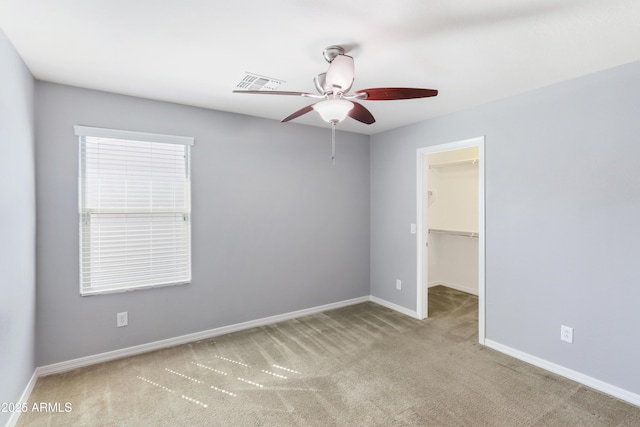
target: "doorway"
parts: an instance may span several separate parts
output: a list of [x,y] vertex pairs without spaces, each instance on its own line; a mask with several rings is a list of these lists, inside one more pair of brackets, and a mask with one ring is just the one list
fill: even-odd
[[[433,240],[447,237],[447,245],[459,253],[468,249],[470,242],[477,240],[477,265],[468,265],[456,270],[464,276],[456,281],[459,290],[474,293],[473,288],[477,282],[479,342],[484,345],[485,335],[485,189],[484,164],[484,136],[471,139],[428,147],[418,148],[417,153],[417,279],[417,309],[418,317],[423,319],[428,317],[429,268],[435,271],[434,260],[429,258],[434,256],[434,252],[429,250],[428,245],[430,234]],[[450,172],[457,169],[457,176],[464,176],[464,170],[471,167],[477,167],[477,180],[472,184],[477,186],[477,192],[468,192],[478,198],[460,210],[469,213],[470,206],[477,210],[477,214],[463,216],[454,214],[446,215],[429,208],[440,196],[441,204],[445,203],[444,193],[438,194],[437,184],[439,174],[446,176],[445,170]],[[468,275],[477,276],[477,281]],[[448,284],[455,288],[456,284]],[[465,191],[462,186],[459,191]],[[465,187],[469,189],[468,182]]]

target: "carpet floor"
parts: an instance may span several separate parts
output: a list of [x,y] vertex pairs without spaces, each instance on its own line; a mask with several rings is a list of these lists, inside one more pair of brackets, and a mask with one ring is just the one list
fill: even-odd
[[28,408],[42,404],[58,404],[58,411],[27,411],[21,415],[17,426],[636,426],[640,426],[640,408],[621,401],[478,344],[478,302],[475,296],[439,286],[429,289],[429,319],[419,321],[373,303],[365,303],[83,368],[38,379],[28,403]]

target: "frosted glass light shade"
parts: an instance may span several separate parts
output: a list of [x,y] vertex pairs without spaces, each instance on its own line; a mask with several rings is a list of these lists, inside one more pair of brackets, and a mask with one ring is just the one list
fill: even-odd
[[345,100],[328,100],[315,104],[313,107],[327,123],[337,123],[343,121],[353,107],[353,103]]

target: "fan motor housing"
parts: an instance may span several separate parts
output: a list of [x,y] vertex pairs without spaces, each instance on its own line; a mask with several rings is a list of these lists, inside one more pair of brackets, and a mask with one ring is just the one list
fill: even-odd
[[338,55],[342,55],[345,54],[345,50],[341,46],[333,45],[328,47],[323,50],[323,56],[327,62],[331,63]]

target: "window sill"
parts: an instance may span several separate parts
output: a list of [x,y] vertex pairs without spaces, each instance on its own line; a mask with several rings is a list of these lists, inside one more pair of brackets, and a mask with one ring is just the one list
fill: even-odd
[[83,297],[109,294],[120,293],[124,293],[142,290],[147,290],[152,289],[169,287],[186,285],[192,283],[189,281],[177,283],[172,283],[157,285],[146,285],[134,287],[122,288],[109,289],[92,291],[82,291],[81,289],[80,296]]

